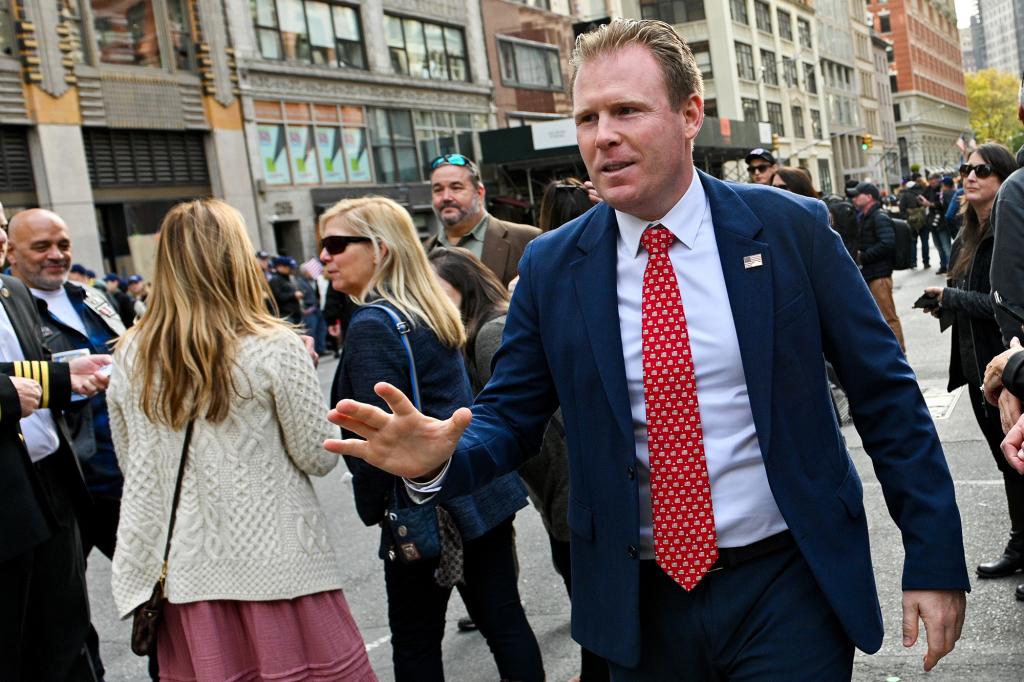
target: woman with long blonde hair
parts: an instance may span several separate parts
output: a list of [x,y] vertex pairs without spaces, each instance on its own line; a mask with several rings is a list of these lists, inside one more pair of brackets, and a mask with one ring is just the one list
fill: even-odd
[[[327,474],[337,461],[320,447],[334,429],[323,418],[321,391],[313,363],[295,331],[267,311],[268,286],[254,257],[241,215],[226,203],[210,199],[179,204],[163,219],[157,251],[154,284],[145,316],[120,340],[107,398],[116,449],[125,482],[112,575],[113,594],[120,616],[126,617],[147,600],[160,573],[179,464],[186,457],[166,571],[164,614],[157,639],[160,674],[171,679],[306,679],[375,680],[364,646],[341,591],[342,576],[323,515],[308,476]],[[184,454],[187,430],[194,434]]]
[[[412,395],[412,372],[400,330],[390,315],[398,316],[412,350],[422,412],[439,417],[471,403],[472,395],[461,354],[466,338],[458,309],[446,296],[435,279],[408,213],[394,201],[379,196],[341,201],[326,211],[320,218],[321,259],[333,287],[363,305],[352,315],[332,391],[332,404],[347,397],[388,409],[373,387],[383,380]],[[545,679],[538,644],[525,616],[518,593],[513,527],[514,513],[525,505],[525,491],[515,473],[494,481],[473,494],[444,501],[438,519],[450,519],[463,550],[461,562],[443,548],[441,557],[405,563],[388,531],[382,527],[381,545],[396,682],[444,680],[441,651],[447,604],[453,585],[457,586],[471,617],[489,643],[501,678],[529,682]],[[357,511],[368,527],[382,523],[389,507],[411,505],[402,481],[357,459],[345,458],[351,471]]]

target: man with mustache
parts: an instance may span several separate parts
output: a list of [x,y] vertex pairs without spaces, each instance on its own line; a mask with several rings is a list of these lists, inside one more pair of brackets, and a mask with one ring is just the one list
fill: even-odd
[[489,215],[486,210],[486,190],[481,180],[478,167],[472,160],[461,154],[445,154],[431,161],[432,206],[441,224],[439,231],[425,242],[425,248],[428,252],[438,246],[456,246],[468,249],[490,268],[505,286],[518,275],[518,263],[529,241],[541,233],[539,229],[525,225],[503,221]]

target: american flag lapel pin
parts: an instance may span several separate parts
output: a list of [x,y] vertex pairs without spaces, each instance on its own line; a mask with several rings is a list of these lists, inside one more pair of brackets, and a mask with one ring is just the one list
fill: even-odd
[[743,264],[745,269],[755,268],[763,266],[763,260],[762,256],[759,252],[758,254],[748,255],[743,258]]

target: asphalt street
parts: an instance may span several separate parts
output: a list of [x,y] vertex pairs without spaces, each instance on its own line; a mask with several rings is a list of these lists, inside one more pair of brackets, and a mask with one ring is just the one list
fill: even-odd
[[[937,321],[910,307],[925,286],[941,284],[944,279],[934,273],[934,269],[906,271],[895,274],[895,297],[908,344],[908,356],[932,411],[955,483],[964,528],[967,563],[973,579],[964,634],[956,648],[926,679],[934,681],[1008,681],[1024,679],[1024,604],[1014,599],[1014,587],[1024,576],[988,581],[974,580],[973,566],[998,555],[1005,543],[1008,524],[1001,480],[975,422],[966,395],[945,392],[949,353],[949,333],[940,334]],[[343,465],[316,483],[317,492],[334,525],[336,545],[345,575],[345,594],[364,637],[372,665],[382,681],[393,680],[381,561],[376,556],[378,529],[364,527],[355,514],[350,485]],[[884,647],[874,655],[856,654],[854,680],[884,682],[923,680],[922,661],[925,649],[923,641],[908,650],[901,645],[901,576],[903,553],[900,535],[888,513],[870,462],[853,427],[847,424],[843,431],[863,481],[876,575],[886,630]],[[569,604],[561,580],[551,566],[547,540],[537,514],[530,507],[517,514],[516,523],[522,601],[541,646],[549,681],[564,682],[578,672],[579,650],[569,637]],[[94,622],[100,634],[108,682],[147,680],[145,661],[132,655],[128,646],[130,622],[117,620],[111,597],[109,561],[94,551],[89,563],[89,580]],[[466,612],[456,593],[450,605],[443,653],[448,680],[455,682],[498,680],[497,670],[480,634],[457,632],[456,620]],[[335,367],[334,359],[323,361],[320,372],[325,394]]]

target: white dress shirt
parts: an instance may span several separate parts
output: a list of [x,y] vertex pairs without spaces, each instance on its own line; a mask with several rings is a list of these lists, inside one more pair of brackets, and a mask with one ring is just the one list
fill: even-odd
[[[695,177],[685,194],[659,222],[677,237],[668,253],[679,284],[693,360],[718,543],[720,547],[742,547],[788,529],[770,489],[752,415],[736,330],[721,264],[709,205],[702,184]],[[648,438],[643,380],[642,343],[642,305],[643,275],[649,258],[639,241],[649,222],[615,210],[618,226],[616,280],[621,337],[634,432],[640,499],[640,558],[654,558],[650,494]],[[410,495],[419,503],[441,488],[450,460],[439,475],[429,482],[406,481]]]
[[[666,227],[676,238],[668,253],[679,284],[693,361],[718,543],[720,547],[745,546],[788,528],[771,493],[755,429],[737,336],[716,241],[710,208],[701,182],[695,176],[685,194],[658,223]],[[616,210],[619,229],[616,278],[620,329],[634,432],[640,492],[640,558],[654,558],[650,498],[648,438],[643,380],[641,306],[644,273],[649,257],[639,242],[644,229],[651,223]]]
[[[56,425],[49,409],[37,409],[30,416],[20,419],[20,425],[31,461],[36,463],[56,451],[59,445],[59,439]],[[24,360],[25,356],[4,305],[0,305],[0,360],[7,362]]]

